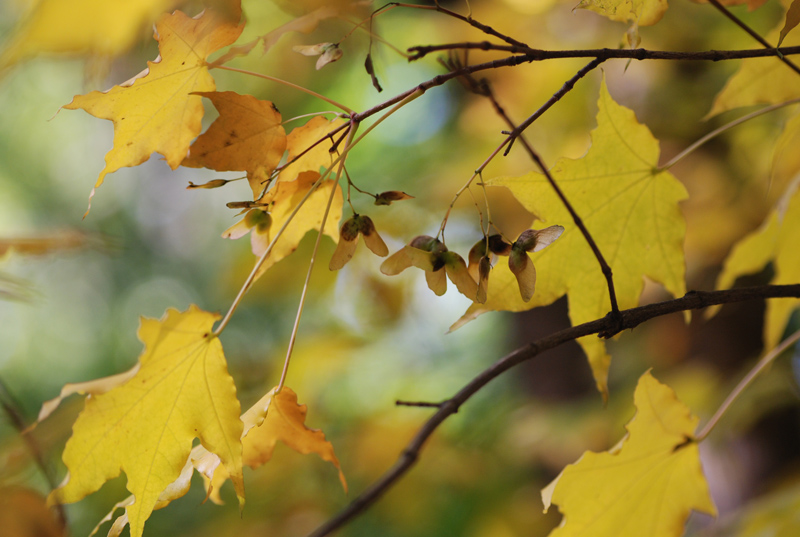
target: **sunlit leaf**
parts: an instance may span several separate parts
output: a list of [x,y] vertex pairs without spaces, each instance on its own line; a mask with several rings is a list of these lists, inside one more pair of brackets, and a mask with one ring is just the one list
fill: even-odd
[[786,14],[785,24],[781,30],[777,46],[781,46],[783,41],[790,31],[796,27],[800,21],[800,1],[796,0],[793,0]]
[[171,168],[176,169],[185,157],[191,141],[200,133],[203,112],[202,97],[194,93],[215,91],[215,84],[206,65],[208,55],[236,40],[243,28],[211,10],[206,10],[201,17],[193,19],[179,11],[161,16],[156,24],[156,38],[159,42],[160,61],[148,62],[148,69],[127,86],[115,86],[106,92],[94,91],[88,94],[76,96],[70,104],[63,106],[68,109],[82,109],[99,118],[112,120],[115,124],[114,147],[105,155],[106,166],[100,174],[95,186],[100,186],[106,175],[126,166],[135,166],[147,160],[154,151],[162,154]]
[[683,534],[685,522],[692,509],[715,515],[716,511],[700,464],[698,445],[693,437],[698,420],[668,386],[661,384],[648,372],[641,377],[634,394],[636,415],[626,426],[628,433],[619,446],[605,453],[586,452],[575,464],[568,465],[556,479],[541,492],[546,510],[555,503],[564,517],[561,525],[550,533],[550,537],[590,536],[595,537],[678,537]]
[[[302,172],[306,171],[319,172],[321,168],[329,168],[335,157],[331,152],[335,139],[328,135],[346,122],[341,119],[328,120],[321,116],[317,116],[305,124],[292,130],[287,137],[287,146],[288,152],[287,161],[288,165],[286,170],[280,176],[280,180],[293,180]],[[339,136],[345,131],[340,131]]]
[[[592,146],[584,157],[576,160],[560,159],[550,171],[590,232],[613,272],[617,298],[620,308],[636,307],[646,276],[661,283],[672,295],[679,296],[685,293],[683,245],[685,225],[678,203],[686,197],[686,189],[669,173],[658,170],[659,144],[646,127],[638,123],[633,112],[615,103],[603,83],[598,104],[597,127],[592,133]],[[494,178],[486,184],[507,187],[524,207],[547,223],[565,227],[559,239],[542,251],[529,254],[537,270],[536,292],[528,303],[521,299],[515,276],[501,262],[492,270],[486,304],[473,304],[454,328],[484,312],[494,310],[523,311],[537,306],[550,304],[563,295],[568,294],[571,321],[576,324],[603,317],[610,309],[607,285],[596,258],[567,211],[543,175],[533,172],[519,177]],[[587,354],[599,389],[605,394],[609,357],[601,340],[594,336],[578,340]]]
[[199,438],[202,445],[219,457],[231,475],[238,497],[243,501],[241,434],[240,408],[233,381],[229,374],[219,339],[209,335],[217,316],[192,306],[184,313],[170,308],[161,320],[142,318],[139,336],[145,345],[138,372],[126,382],[105,393],[87,398],[85,407],[73,427],[73,434],[66,446],[63,458],[69,472],[62,486],[51,493],[50,501],[64,503],[78,501],[124,471],[127,477],[127,488],[135,496],[135,503],[126,508],[133,537],[141,537],[144,524],[168,487],[179,478],[186,465],[194,438]]

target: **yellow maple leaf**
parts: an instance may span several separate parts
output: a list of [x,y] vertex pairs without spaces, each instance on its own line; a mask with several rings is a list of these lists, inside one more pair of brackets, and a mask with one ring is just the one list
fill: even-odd
[[[191,146],[189,156],[181,163],[185,167],[204,167],[218,171],[247,171],[249,176],[266,178],[279,163],[286,148],[287,141],[280,114],[272,102],[259,100],[249,95],[241,95],[230,91],[225,92],[203,92],[197,94],[208,98],[218,110],[220,115],[212,124]],[[261,193],[264,186],[260,181],[251,185],[256,199]]]
[[[338,470],[340,481],[346,493],[347,484],[332,444],[326,440],[324,433],[320,430],[308,428],[305,424],[307,409],[306,405],[298,405],[297,394],[285,386],[276,394],[277,387],[272,389],[246,412],[242,416],[244,430],[242,439],[244,464],[255,469],[270,461],[277,442],[280,441],[299,453],[304,454],[314,453],[324,460],[331,463]],[[217,503],[222,503],[219,493],[219,489],[229,477],[227,469],[219,464],[219,458],[201,449],[195,455],[195,466],[204,476],[207,491],[211,500]]]
[[[321,175],[317,172],[302,172],[295,181],[278,182],[260,201],[265,204],[270,215],[269,224],[252,226],[246,217],[223,233],[222,237],[236,239],[251,231],[251,244],[253,253],[258,257],[262,255],[283,227],[288,223],[273,247],[265,262],[261,266],[256,277],[260,276],[273,265],[293,252],[307,232],[320,229],[324,212],[333,193],[333,200],[323,232],[337,242],[339,235],[338,224],[342,216],[343,196],[337,182],[332,180],[326,180],[314,188]],[[289,223],[289,219],[302,200],[311,191],[310,194]]]
[[648,371],[640,379],[634,394],[635,416],[626,426],[628,433],[619,446],[605,453],[586,452],[575,464],[568,465],[555,480],[541,492],[546,512],[551,504],[556,504],[564,517],[560,526],[550,533],[550,537],[589,536],[594,537],[679,537],[683,532],[683,526],[692,509],[716,515],[700,463],[698,446],[693,436],[698,420],[667,385],[660,384]]
[[326,138],[330,132],[346,122],[341,119],[328,120],[324,117],[318,116],[302,126],[292,130],[287,137],[288,163],[287,171],[281,174],[281,180],[294,180],[298,174],[304,171],[320,172],[320,168],[329,168],[335,157],[329,151],[333,147],[334,139]]
[[[774,276],[770,283],[776,285],[797,283],[800,279],[800,190],[796,182],[792,188],[758,230],[746,236],[736,244],[726,260],[722,271],[717,280],[717,289],[729,289],[739,276],[760,271],[769,262],[773,262]],[[772,348],[778,344],[791,314],[800,303],[797,299],[768,300],[764,329],[764,340],[766,348]]]
[[[797,74],[779,59],[774,58],[757,58],[743,59],[739,68],[717,95],[714,100],[711,111],[707,114],[707,118],[726,111],[740,107],[762,104],[776,104],[800,97],[800,87],[797,83]],[[786,37],[783,46],[800,46],[800,32],[793,32]],[[767,35],[766,39],[773,44],[779,39],[779,32],[777,28]]]
[[0,58],[0,71],[18,62],[41,53],[87,53],[104,57],[116,56],[128,50],[139,38],[143,29],[154,21],[162,13],[177,4],[179,0],[41,0],[26,16],[7,43]]
[[[670,173],[658,170],[659,145],[646,126],[638,123],[633,112],[613,101],[604,82],[600,91],[597,127],[591,134],[592,144],[586,155],[579,159],[560,159],[550,172],[587,227],[612,270],[619,308],[628,308],[637,306],[646,275],[661,283],[675,296],[685,294],[683,244],[685,223],[678,205],[687,195],[685,188]],[[519,177],[505,177],[489,180],[486,184],[507,187],[524,207],[548,224],[558,224],[566,228],[560,238],[542,251],[530,254],[538,275],[535,293],[529,303],[522,300],[515,277],[504,263],[497,263],[490,275],[486,303],[472,305],[454,328],[487,311],[496,310],[522,311],[553,302],[564,294],[568,295],[571,321],[577,324],[603,317],[610,309],[607,284],[596,259],[583,236],[543,175],[532,172]],[[598,388],[605,396],[607,372],[610,361],[603,342],[594,335],[579,340],[589,359]]]
[[161,320],[142,318],[138,335],[145,345],[138,372],[126,382],[105,393],[87,398],[86,405],[73,426],[73,433],[64,450],[63,459],[69,472],[65,482],[50,495],[50,502],[69,503],[78,501],[124,471],[127,477],[127,487],[136,501],[126,508],[133,537],[141,537],[144,523],[159,501],[159,497],[177,480],[186,466],[194,437],[211,452],[217,454],[231,475],[239,498],[243,501],[242,461],[240,408],[233,380],[229,375],[220,340],[208,335],[219,316],[192,306],[185,313],[169,308]]
[[106,175],[122,167],[135,166],[147,160],[153,152],[161,153],[172,169],[177,168],[186,156],[190,143],[200,133],[203,110],[202,97],[193,93],[215,91],[215,83],[207,68],[206,59],[211,53],[234,42],[244,28],[210,9],[197,18],[191,18],[179,11],[161,16],[156,23],[156,38],[159,42],[160,61],[148,62],[148,69],[128,86],[115,86],[106,92],[95,91],[76,97],[64,108],[73,109],[81,108],[95,117],[112,120],[115,128],[114,146],[105,156],[106,166],[99,175],[95,188],[101,185]]

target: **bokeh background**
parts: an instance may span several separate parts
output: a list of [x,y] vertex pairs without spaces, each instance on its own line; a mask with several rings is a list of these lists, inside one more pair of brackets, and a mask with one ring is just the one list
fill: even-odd
[[[0,377],[8,413],[0,419],[0,486],[24,486],[45,495],[51,486],[13,424],[12,413],[30,425],[44,401],[56,396],[62,385],[126,371],[142,349],[136,337],[139,316],[160,317],[168,307],[226,311],[253,263],[247,238],[230,242],[219,235],[236,220],[225,202],[248,199],[249,189],[243,180],[216,190],[186,190],[187,183],[238,176],[193,169],[170,170],[159,158],[112,174],[94,197],[91,213],[82,220],[87,198],[112,144],[112,124],[79,111],[58,111],[73,95],[110,87],[135,75],[158,54],[150,25],[143,25],[136,44],[120,57],[50,56],[24,61],[3,71],[0,85],[0,239],[55,237],[65,246],[38,256],[11,252],[0,258],[0,284],[9,295],[0,299]],[[304,536],[387,469],[431,411],[395,406],[395,400],[442,401],[507,351],[569,325],[565,300],[520,315],[490,313],[449,335],[445,332],[470,304],[453,290],[436,299],[417,270],[389,279],[378,272],[380,261],[361,247],[352,262],[335,275],[322,262],[316,269],[287,384],[309,408],[307,425],[323,429],[336,449],[352,491],[345,496],[330,465],[279,445],[272,462],[255,471],[246,470],[247,506],[240,517],[232,489],[223,488],[224,507],[205,502],[198,482],[187,496],[152,515],[146,536]],[[343,530],[340,535],[507,537],[545,535],[560,520],[556,511],[543,515],[538,491],[585,450],[606,450],[620,439],[633,412],[631,394],[637,378],[648,368],[705,420],[761,353],[762,303],[724,307],[715,318],[669,316],[654,320],[612,343],[611,397],[604,407],[579,348],[573,344],[548,352],[491,383],[435,433],[416,468],[374,507]],[[454,194],[501,140],[504,123],[492,113],[491,104],[454,82],[431,90],[385,122],[353,152],[347,167],[355,183],[371,191],[403,190],[416,198],[387,207],[372,207],[368,197],[354,197],[356,207],[370,216],[393,251],[418,234],[434,234]],[[721,515],[719,522],[693,516],[689,531],[706,535],[745,535],[753,527],[784,536],[799,534],[800,404],[795,360],[783,358],[746,393],[702,447],[705,468]],[[788,111],[780,111],[724,133],[672,169],[691,194],[683,206],[688,225],[686,248],[688,289],[711,289],[722,262],[737,239],[759,226],[780,193],[772,189],[773,147]],[[373,42],[373,61],[385,92],[377,94],[363,66],[370,39],[358,30],[341,43],[345,57],[319,71],[292,46],[338,41],[353,28],[352,20],[324,20],[312,35],[287,34],[265,56],[256,51],[230,65],[291,80],[361,111],[444,71],[434,55],[412,64],[385,43]],[[612,97],[636,113],[661,142],[664,161],[741,111],[703,120],[736,63],[618,62],[603,64]],[[221,339],[245,409],[277,383],[314,238],[308,235],[297,251],[268,272],[248,295]],[[472,16],[539,49],[615,48],[626,28],[562,0],[472,0]],[[754,48],[750,38],[706,4],[676,1],[656,27],[640,29],[643,47],[654,49],[689,50]],[[588,148],[601,76],[599,69],[581,82],[526,133],[547,163],[581,156]],[[483,73],[512,117],[520,122],[549,98],[587,60],[556,60]],[[394,48],[486,38],[474,28],[435,12],[398,7],[374,20],[373,31]],[[217,87],[274,101],[285,119],[331,107],[276,83],[216,70]],[[82,401],[75,397],[29,437],[54,480],[64,476],[60,455]],[[114,503],[127,495],[122,477],[66,511],[72,535],[87,535]],[[245,42],[292,19],[292,8],[261,0],[244,0]],[[481,234],[472,199],[464,195],[447,227],[448,247],[464,255]],[[494,220],[512,235],[530,226],[532,218],[505,193],[491,192]],[[773,0],[758,9],[732,8],[762,35],[781,22],[786,8]],[[0,4],[0,33],[7,39],[36,2],[7,0]],[[490,164],[487,176],[525,173],[533,168],[524,153],[516,150]],[[663,289],[648,284],[643,301],[666,299]],[[474,51],[468,61],[485,61],[502,55]],[[770,269],[739,283],[768,283]],[[329,258],[335,244],[323,239],[321,259]],[[442,5],[466,13],[466,3],[452,1]],[[198,13],[200,5],[180,3],[188,13]],[[793,515],[795,526],[772,527]],[[205,126],[216,117],[209,105]]]

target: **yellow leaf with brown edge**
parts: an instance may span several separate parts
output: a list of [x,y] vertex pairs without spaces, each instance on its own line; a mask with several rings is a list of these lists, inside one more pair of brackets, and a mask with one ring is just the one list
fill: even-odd
[[[286,137],[279,112],[272,102],[260,100],[250,95],[242,95],[229,91],[224,92],[201,92],[197,94],[207,98],[215,105],[220,115],[202,135],[196,139],[189,149],[189,154],[181,164],[187,167],[203,167],[219,171],[245,171],[255,176],[267,178],[279,164],[286,147]],[[264,188],[262,184],[253,185],[254,198],[258,197]]]
[[184,159],[192,140],[200,133],[203,110],[202,97],[194,93],[215,91],[215,83],[207,68],[206,59],[211,53],[234,42],[244,27],[209,9],[197,18],[191,18],[179,11],[161,16],[156,23],[156,38],[159,43],[160,60],[148,62],[148,69],[134,79],[131,85],[114,87],[106,92],[95,91],[77,96],[64,108],[73,109],[81,108],[98,118],[114,121],[114,146],[105,156],[106,165],[98,177],[95,188],[101,185],[106,175],[123,167],[136,166],[149,159],[153,152],[161,153],[172,169],[177,168]]
[[[278,182],[261,201],[268,204],[272,220],[271,225],[261,233],[251,232],[251,241],[253,252],[258,258],[264,253],[269,245],[277,236],[283,226],[288,223],[257,273],[258,278],[273,265],[293,252],[308,231],[320,230],[324,213],[332,195],[331,208],[322,232],[338,242],[339,224],[342,215],[343,197],[339,184],[332,180],[326,180],[316,185],[321,175],[317,172],[302,172],[294,182]],[[300,205],[308,193],[308,198]],[[291,218],[296,208],[298,212]]]
[[164,12],[178,4],[180,0],[41,0],[24,18],[6,43],[0,59],[0,72],[14,64],[42,53],[49,54],[55,53],[88,54],[104,57],[113,57],[124,53],[140,39],[142,30],[146,28]]
[[692,510],[717,515],[700,463],[698,444],[693,437],[698,421],[669,387],[660,383],[648,371],[640,379],[634,394],[636,414],[627,425],[628,434],[617,447],[602,453],[587,452],[574,464],[568,465],[555,480],[541,491],[546,513],[552,503],[557,505],[564,518],[560,526],[550,533],[549,537],[591,536],[596,537],[678,537],[683,534],[685,522]]
[[105,393],[87,398],[85,407],[73,426],[73,433],[64,450],[63,459],[69,473],[63,484],[49,495],[50,503],[72,503],[99,489],[104,483],[124,471],[127,477],[127,488],[135,498],[135,502],[126,508],[133,537],[141,537],[145,522],[159,502],[159,498],[184,471],[195,437],[211,452],[217,455],[231,475],[238,497],[243,501],[242,461],[240,407],[219,339],[209,334],[219,316],[191,306],[185,313],[169,308],[161,320],[142,318],[138,335],[146,346],[139,360],[140,370],[125,383]]
[[[797,82],[798,74],[777,58],[755,58],[743,59],[738,69],[715,98],[711,109],[706,118],[713,116],[726,111],[741,107],[763,104],[767,105],[780,103],[800,97],[800,86]],[[793,32],[783,41],[782,46],[800,46],[800,33]],[[777,27],[766,36],[767,41],[774,44],[779,38]]]
[[[658,170],[659,144],[646,127],[638,122],[632,111],[614,102],[603,82],[598,103],[597,127],[591,134],[592,144],[585,156],[579,159],[560,159],[551,170],[552,176],[583,221],[612,270],[618,305],[623,309],[637,306],[646,276],[660,283],[676,297],[685,294],[683,245],[685,223],[678,203],[687,197],[686,189],[668,172]],[[558,224],[565,228],[560,238],[543,250],[529,254],[537,273],[536,290],[529,303],[522,300],[516,279],[504,263],[497,263],[489,277],[486,303],[473,304],[453,329],[485,312],[495,310],[522,311],[549,304],[567,293],[571,320],[574,325],[604,317],[610,310],[608,288],[598,262],[588,244],[543,174],[532,172],[519,177],[501,177],[487,181],[488,185],[506,187],[523,206],[549,225]],[[594,336],[578,339],[588,357],[599,390],[605,397],[607,374],[610,361],[603,341]]]
[[336,157],[335,153],[330,152],[337,137],[341,136],[345,131],[341,130],[336,136],[332,137],[328,135],[346,122],[341,119],[328,120],[321,116],[317,116],[303,126],[292,129],[287,138],[287,147],[288,151],[286,172],[281,173],[279,180],[293,180],[303,171],[319,172],[321,168],[329,168]]
[[[800,205],[800,185],[796,181],[785,197],[779,202],[778,206],[767,218],[759,229],[748,235],[735,245],[725,262],[722,271],[717,280],[716,289],[730,289],[738,276],[758,272],[764,268],[768,262],[773,262],[774,275],[770,283],[774,285],[794,284],[800,281]],[[766,348],[772,348],[778,344],[792,313],[800,304],[800,300],[788,298],[768,301],[764,326],[764,342]]]
[[[299,405],[295,392],[284,386],[278,394],[275,387],[243,415],[244,430],[242,439],[244,464],[254,469],[268,462],[271,458],[276,445],[279,440],[300,454],[314,453],[324,460],[331,463],[338,470],[340,481],[346,493],[347,484],[332,444],[326,440],[323,431],[309,428],[305,425],[307,410],[306,405]],[[229,477],[226,467],[220,466],[218,456],[199,450],[200,457],[194,464],[204,477],[209,498],[216,503],[222,503],[218,490]]]

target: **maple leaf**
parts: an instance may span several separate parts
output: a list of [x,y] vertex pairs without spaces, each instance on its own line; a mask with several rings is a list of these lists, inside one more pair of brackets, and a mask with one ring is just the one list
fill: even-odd
[[[770,283],[776,285],[797,283],[800,279],[800,250],[797,246],[800,242],[800,189],[797,183],[782,200],[777,208],[773,210],[759,229],[748,235],[736,244],[726,260],[722,271],[717,280],[717,289],[729,289],[733,284],[738,276],[761,271],[769,262],[773,263],[774,275]],[[768,300],[764,328],[764,342],[766,347],[771,348],[778,344],[791,315],[800,302],[796,299]]]
[[[741,60],[741,65],[715,98],[711,109],[706,118],[710,117],[735,108],[760,104],[776,104],[800,97],[800,87],[797,83],[797,74],[779,59],[774,58],[751,58]],[[794,32],[787,37],[783,44],[785,46],[795,46],[800,45],[800,34]],[[777,27],[767,35],[766,39],[770,42],[775,42],[779,37]]]
[[209,336],[212,326],[220,317],[191,306],[185,313],[169,308],[161,320],[142,318],[138,335],[145,345],[138,372],[129,380],[105,393],[87,398],[85,407],[73,426],[73,433],[64,450],[63,459],[69,471],[64,483],[50,494],[49,502],[71,503],[81,499],[124,471],[127,477],[127,487],[136,501],[126,508],[133,537],[141,537],[144,523],[169,487],[184,471],[195,437],[210,451],[218,455],[231,475],[238,497],[243,501],[242,461],[240,408],[233,381],[229,374],[219,338]]
[[330,151],[333,146],[334,140],[329,137],[329,133],[344,124],[344,120],[338,118],[328,120],[319,115],[303,125],[292,130],[287,137],[287,167],[288,171],[282,172],[278,180],[294,180],[299,173],[306,171],[319,172],[321,168],[329,168],[334,160]]
[[104,57],[113,57],[125,52],[139,39],[140,31],[155,20],[163,12],[179,2],[175,0],[43,0],[38,2],[8,41],[0,58],[0,72],[16,63],[41,53],[87,53]]
[[[613,101],[603,81],[598,104],[597,127],[591,134],[592,144],[585,156],[579,159],[560,159],[551,170],[552,175],[585,224],[613,272],[618,304],[622,309],[637,306],[646,275],[663,284],[670,293],[677,296],[685,294],[683,244],[685,225],[678,203],[687,197],[686,189],[670,173],[658,170],[659,145],[646,126],[638,123],[633,112]],[[571,321],[575,325],[602,317],[610,310],[607,284],[598,263],[587,243],[545,177],[538,173],[532,172],[520,177],[502,177],[487,181],[488,185],[505,186],[524,207],[543,221],[560,223],[565,228],[561,237],[543,251],[529,254],[538,271],[536,292],[529,302],[522,301],[515,276],[501,262],[492,270],[485,304],[473,304],[459,321],[453,325],[455,329],[484,312],[494,310],[522,311],[553,302],[564,294],[568,295]],[[605,397],[607,373],[610,361],[602,340],[592,336],[578,340],[588,357],[599,390]]]
[[628,434],[616,448],[604,453],[587,452],[574,464],[568,465],[555,480],[541,491],[546,513],[551,504],[556,504],[564,517],[560,526],[550,533],[550,537],[566,537],[590,534],[594,537],[679,537],[683,532],[683,526],[692,509],[716,515],[700,463],[698,446],[693,436],[698,420],[668,386],[661,384],[647,371],[640,379],[634,394],[635,416],[626,426]]
[[[280,114],[272,102],[259,100],[249,95],[242,95],[230,91],[226,92],[201,92],[197,94],[209,99],[221,114],[211,125],[189,148],[189,154],[181,164],[188,167],[203,167],[219,171],[246,171],[250,177],[268,177],[279,163],[286,148],[286,137]],[[263,184],[252,184],[255,198],[263,191]]]
[[[293,181],[277,182],[273,188],[267,192],[260,201],[268,207],[269,225],[258,225],[266,222],[263,218],[253,219],[248,223],[248,216],[224,232],[222,237],[236,239],[251,231],[251,244],[253,253],[259,258],[281,230],[286,225],[267,258],[260,268],[256,277],[260,276],[273,265],[293,252],[308,231],[320,229],[325,211],[332,194],[333,198],[330,211],[323,232],[338,242],[339,231],[338,223],[341,218],[343,201],[341,190],[334,180],[326,180],[315,186],[321,175],[317,172],[303,172]],[[299,203],[309,194],[301,207]],[[297,213],[288,221],[297,208]],[[256,225],[251,223],[257,219]]]
[[[285,386],[276,394],[277,387],[272,389],[246,412],[242,416],[244,427],[242,439],[244,464],[254,469],[260,467],[271,459],[276,444],[279,440],[298,453],[305,454],[315,453],[324,460],[331,463],[339,472],[339,479],[346,493],[347,484],[332,444],[326,439],[322,431],[308,428],[305,424],[307,409],[306,405],[298,405],[296,393]],[[226,468],[220,465],[219,457],[200,448],[194,455],[194,465],[204,475],[207,492],[211,500],[218,504],[222,503],[219,493],[220,486],[230,477]]]
[[95,91],[77,96],[63,108],[76,109],[81,108],[95,117],[112,120],[114,124],[114,146],[105,156],[106,165],[98,177],[95,188],[101,185],[106,175],[122,167],[135,166],[147,160],[154,151],[162,154],[172,170],[177,168],[184,159],[191,142],[200,132],[203,112],[202,98],[194,93],[215,91],[215,83],[207,68],[206,58],[215,51],[234,42],[244,27],[209,9],[199,17],[193,19],[179,11],[161,16],[157,21],[155,37],[159,43],[160,61],[148,62],[148,68],[128,86],[115,86],[106,92]]

